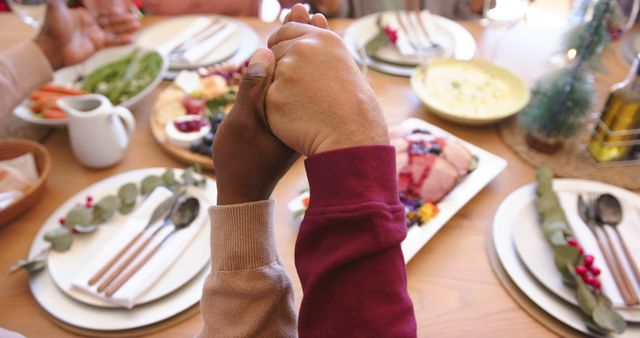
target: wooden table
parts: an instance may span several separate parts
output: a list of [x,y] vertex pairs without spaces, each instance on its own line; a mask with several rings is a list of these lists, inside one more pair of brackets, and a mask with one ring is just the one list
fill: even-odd
[[[393,123],[411,116],[422,118],[474,144],[508,160],[508,167],[456,215],[408,264],[408,288],[415,307],[419,335],[434,337],[512,337],[524,334],[535,337],[555,336],[550,331],[532,318],[514,302],[500,284],[489,264],[487,253],[488,234],[496,208],[505,197],[517,188],[534,180],[534,168],[523,161],[501,141],[496,126],[471,128],[455,125],[436,118],[428,113],[410,88],[408,79],[369,71],[369,81],[380,98],[388,122]],[[126,158],[114,167],[101,170],[91,170],[79,165],[70,150],[68,132],[63,129],[56,130],[44,143],[52,155],[53,163],[47,190],[40,203],[17,220],[0,229],[0,327],[17,331],[27,336],[67,337],[75,335],[58,327],[38,305],[30,294],[27,275],[23,272],[9,276],[5,273],[14,262],[25,257],[36,233],[49,214],[71,196],[88,185],[118,173],[145,167],[185,167],[181,163],[168,156],[152,137],[149,124],[152,105],[158,90],[134,111],[138,127]],[[530,27],[522,25],[507,34],[497,52],[497,61],[517,72],[530,82],[545,71],[547,58],[557,45],[558,27]],[[298,305],[302,294],[292,255],[298,228],[285,204],[307,185],[303,163],[298,161],[275,189],[277,244],[283,261],[294,281]],[[624,77],[627,67],[613,52],[607,52],[606,62],[610,71],[598,81],[600,97],[608,86]],[[153,336],[190,337],[198,331],[203,323],[198,314]],[[493,45],[492,34],[475,23],[464,23],[478,43],[480,57]],[[246,19],[264,41],[279,25]],[[338,32],[343,32],[350,20],[333,20],[330,25]],[[15,24],[6,28],[7,16],[0,17],[0,32],[18,30]],[[143,19],[146,25],[163,19],[156,17]]]

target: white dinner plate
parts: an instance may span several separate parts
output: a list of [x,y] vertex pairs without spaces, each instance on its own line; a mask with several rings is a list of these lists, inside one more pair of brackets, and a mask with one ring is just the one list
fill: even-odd
[[[585,248],[586,253],[594,255],[595,259],[594,264],[602,269],[599,278],[602,284],[602,289],[612,301],[614,306],[627,321],[640,322],[640,306],[628,307],[626,306],[594,238],[587,226],[582,221],[577,211],[577,202],[578,194],[587,192],[600,193],[610,193],[618,197],[623,205],[624,216],[619,229],[636,261],[640,261],[640,227],[636,226],[640,223],[639,215],[634,211],[634,205],[640,205],[640,196],[624,189],[603,183],[583,180],[577,180],[575,185],[556,190],[572,230],[579,243]],[[537,219],[528,215],[536,215],[534,205],[532,203],[522,210],[523,216],[514,229],[514,240],[519,256],[532,275],[552,292],[564,300],[578,306],[573,290],[562,283],[562,279],[555,266],[551,247],[545,239]],[[630,267],[626,266],[630,279],[634,281]],[[640,294],[640,287],[634,282],[636,292]],[[624,257],[620,246],[617,246],[620,257]],[[611,238],[617,238],[615,234],[611,232]]]
[[[119,306],[101,299],[72,287],[72,283],[83,269],[94,259],[96,254],[126,225],[127,216],[117,214],[110,222],[100,225],[97,231],[91,234],[76,236],[71,249],[65,252],[53,252],[49,253],[47,264],[48,271],[57,286],[69,296],[79,301],[92,305],[104,307],[117,307]],[[170,268],[161,276],[155,284],[136,301],[136,306],[158,299],[176,290],[197,275],[209,261],[209,254],[202,254],[209,251],[209,226],[205,223],[198,232],[193,240],[180,255]],[[123,184],[130,182],[140,182],[129,178],[122,180],[116,176],[93,185],[83,191],[80,195],[76,194],[78,199],[71,198],[55,211],[49,221],[57,223],[57,219],[64,216],[77,202],[82,203],[85,196],[92,196],[97,200],[104,196],[117,193],[117,189]],[[216,202],[196,188],[189,193],[198,195],[210,205]],[[207,213],[208,206],[200,208],[200,213]],[[141,205],[143,201],[139,201],[137,207]],[[210,222],[207,216],[205,222]]]
[[[516,226],[521,222],[538,221],[534,205],[536,184],[532,183],[524,186],[511,193],[499,206],[492,225],[492,239],[498,256],[502,265],[509,276],[522,292],[538,306],[550,315],[567,325],[586,334],[594,336],[587,328],[581,316],[580,310],[573,305],[562,300],[547,289],[530,274],[518,255],[513,239]],[[553,184],[556,191],[575,191],[576,187],[582,187],[584,180],[564,179],[556,179]],[[640,337],[640,326],[628,323],[625,333],[616,337]]]
[[[466,60],[472,59],[475,54],[476,46],[474,39],[468,31],[459,24],[449,19],[435,15],[428,15],[423,11],[423,19],[429,21],[433,27],[432,38],[446,50],[442,55],[457,59]],[[344,40],[347,47],[354,58],[359,63],[363,62],[358,48],[362,47],[379,32],[375,22],[380,14],[384,15],[392,12],[374,13],[358,19],[345,29]],[[393,48],[384,48],[375,58],[367,57],[364,61],[371,68],[381,72],[399,76],[410,77],[415,67],[419,62],[414,58],[407,58],[402,56]]]
[[[193,69],[222,62],[227,61],[237,54],[242,54],[244,57],[242,61],[250,57],[257,47],[258,39],[254,31],[246,24],[238,20],[228,17],[217,15],[207,15],[211,18],[225,21],[236,27],[235,32],[228,38],[203,58],[193,63],[178,63],[170,61],[170,67],[172,70],[187,69]],[[181,16],[162,21],[146,28],[139,32],[135,40],[135,44],[146,48],[157,47],[169,41],[180,32],[189,27],[194,21],[203,16],[193,15]]]
[[[204,280],[209,270],[207,262],[210,256],[209,241],[209,227],[204,225],[188,249],[183,252],[174,265],[142,298],[149,303],[138,305],[131,309],[105,307],[86,304],[65,293],[56,283],[48,269],[31,275],[29,281],[32,294],[37,301],[50,315],[68,324],[86,329],[110,331],[132,329],[152,324],[174,316],[200,301]],[[94,193],[110,191],[125,183],[141,181],[145,176],[162,174],[166,168],[150,168],[130,171],[107,178],[92,185],[72,197],[50,216],[36,236],[29,252],[30,258],[49,245],[42,238],[47,231],[59,226],[58,219],[64,215],[70,206]],[[74,243],[68,253],[95,245],[98,238],[107,239],[107,235],[117,232],[116,226],[123,224],[119,222],[115,224],[106,224],[95,233],[83,235],[74,235]],[[203,190],[208,200],[215,201],[216,193],[215,182],[207,178],[207,185]],[[156,296],[169,289],[174,289],[150,302],[152,295]],[[174,169],[178,178],[182,170]],[[112,225],[114,229],[103,231]],[[92,255],[88,253],[86,259],[91,259]],[[195,265],[189,268],[181,265]]]
[[[53,73],[53,83],[59,85],[67,86],[71,85],[75,82],[82,76],[86,76],[98,68],[128,55],[133,52],[136,46],[130,45],[125,46],[108,48],[98,52],[82,63],[73,66],[62,68]],[[42,125],[56,127],[66,126],[68,119],[46,119],[35,116],[28,106],[32,100],[26,99],[18,106],[13,111],[15,116],[27,122]],[[157,87],[164,77],[169,65],[167,58],[163,56],[162,58],[163,62],[162,67],[154,79],[150,84],[137,94],[120,105],[129,108],[134,106],[143,99]],[[156,49],[152,47],[144,49],[149,51]]]

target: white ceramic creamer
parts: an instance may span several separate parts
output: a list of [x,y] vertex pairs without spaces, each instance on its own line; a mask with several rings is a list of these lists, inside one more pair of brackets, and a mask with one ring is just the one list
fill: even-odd
[[98,94],[81,95],[62,98],[57,101],[58,106],[66,112],[68,117],[68,125],[71,145],[76,158],[87,167],[96,168],[104,168],[115,164],[121,160],[124,156],[135,129],[135,121],[130,111],[126,108],[119,106],[114,107],[106,97]]

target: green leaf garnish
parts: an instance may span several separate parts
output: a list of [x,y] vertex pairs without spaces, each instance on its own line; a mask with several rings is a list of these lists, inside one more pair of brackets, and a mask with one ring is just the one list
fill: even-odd
[[593,317],[594,321],[599,327],[611,332],[615,332],[619,334],[625,331],[626,327],[626,324],[623,318],[617,313],[613,311],[608,307],[603,304],[598,304],[595,308],[593,312]]
[[137,199],[138,193],[138,189],[136,184],[132,183],[127,183],[119,188],[118,192],[118,196],[120,200],[121,205],[131,206],[135,205]]
[[155,188],[162,185],[163,183],[162,179],[160,177],[153,175],[145,177],[141,183],[141,194],[146,196],[150,194]]
[[93,224],[101,224],[109,220],[115,213],[118,209],[120,205],[120,199],[113,195],[109,195],[102,198],[95,206],[93,212]]
[[73,227],[77,225],[82,226],[87,226],[91,224],[93,218],[91,209],[86,208],[81,206],[76,206],[70,210],[67,214],[65,218],[65,225],[68,227]]
[[174,171],[172,169],[168,169],[162,174],[161,178],[163,182],[164,185],[170,188],[176,186],[179,182],[176,180]]
[[69,249],[71,246],[73,239],[71,232],[68,228],[64,227],[59,227],[55,229],[48,232],[44,234],[44,240],[51,243],[53,250],[59,252],[63,252]]

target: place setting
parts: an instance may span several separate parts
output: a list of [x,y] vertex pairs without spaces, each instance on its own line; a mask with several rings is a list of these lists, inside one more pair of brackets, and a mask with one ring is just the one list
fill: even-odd
[[102,180],[77,193],[51,214],[36,236],[29,251],[29,260],[19,262],[13,269],[23,268],[30,271],[29,285],[36,302],[57,321],[77,332],[90,335],[100,332],[114,333],[143,328],[181,314],[199,302],[204,280],[209,270],[209,218],[207,210],[216,201],[215,181],[198,174],[195,168],[184,169],[149,168],[125,172]]
[[474,39],[466,29],[456,22],[444,17],[432,14],[428,10],[420,11],[390,11],[372,14],[355,20],[345,31],[344,40],[351,54],[357,62],[377,71],[397,76],[410,77],[417,65],[424,65],[428,61],[451,58],[461,60],[468,60],[474,57],[476,50],[476,45]]
[[[499,207],[494,218],[489,250],[495,254],[494,268],[504,269],[507,280],[500,278],[503,284],[513,283],[536,306],[524,306],[530,312],[544,312],[577,332],[597,336],[606,336],[610,333],[622,337],[632,337],[640,334],[640,277],[638,273],[640,225],[640,195],[605,183],[575,179],[552,179],[552,173],[547,167],[538,170],[538,182],[524,186],[510,194]],[[554,324],[546,320],[547,325],[553,328]],[[513,296],[518,296],[508,287]]]

